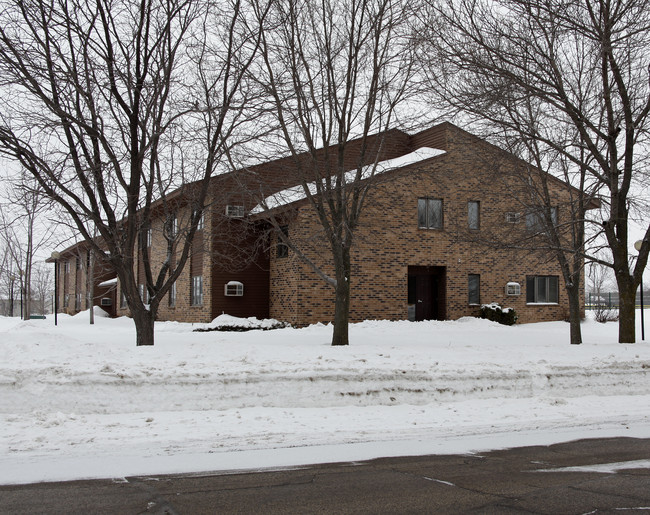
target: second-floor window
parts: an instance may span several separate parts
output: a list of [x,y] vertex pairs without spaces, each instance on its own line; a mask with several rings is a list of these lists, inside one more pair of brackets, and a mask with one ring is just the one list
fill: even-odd
[[[197,224],[197,231],[200,231],[204,229],[204,212],[201,212],[200,217]],[[197,210],[194,210],[192,215],[193,217],[196,216]]]
[[[539,208],[531,209],[526,214],[526,229],[531,232],[542,232],[546,231],[545,214],[545,208],[541,207]],[[555,227],[558,223],[558,214],[557,207],[550,207],[550,213],[549,211],[551,222]]]
[[422,229],[442,229],[443,225],[443,203],[442,199],[424,198],[418,198],[418,227]]
[[468,201],[468,228],[474,230],[478,230],[480,227],[480,205],[478,201]]

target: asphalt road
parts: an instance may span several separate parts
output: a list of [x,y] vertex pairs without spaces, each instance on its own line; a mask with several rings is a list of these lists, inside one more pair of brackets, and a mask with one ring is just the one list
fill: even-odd
[[130,477],[125,479],[52,483],[0,487],[0,513],[5,514],[91,514],[193,514],[244,513],[266,514],[351,513],[522,513],[553,514],[650,513],[650,464],[646,462],[615,472],[575,471],[552,470],[576,466],[650,460],[650,439],[617,438],[585,440],[548,446],[536,446],[472,455],[428,456],[379,459],[366,462],[318,465],[298,469],[247,473],[143,477]]

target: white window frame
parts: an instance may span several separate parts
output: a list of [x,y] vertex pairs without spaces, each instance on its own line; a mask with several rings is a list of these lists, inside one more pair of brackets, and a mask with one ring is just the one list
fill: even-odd
[[109,297],[102,297],[100,303],[101,306],[112,306],[112,299]]

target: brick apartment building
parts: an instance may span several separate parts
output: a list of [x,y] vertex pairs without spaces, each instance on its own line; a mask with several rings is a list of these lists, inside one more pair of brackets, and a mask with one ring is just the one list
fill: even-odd
[[[522,182],[522,172],[530,168],[526,163],[451,124],[444,123],[412,135],[394,129],[372,140],[380,149],[381,164],[367,198],[363,219],[355,234],[352,263],[350,320],[379,319],[401,320],[450,319],[477,315],[481,304],[494,302],[517,309],[520,322],[559,320],[568,317],[568,302],[558,265],[548,254],[521,249],[521,242],[534,241],[539,213],[530,192],[535,175]],[[296,168],[288,158],[217,176],[212,179],[204,216],[193,242],[190,258],[166,301],[160,304],[159,319],[206,323],[220,314],[276,318],[297,325],[331,321],[334,314],[334,292],[307,263],[281,242],[268,223],[269,213],[259,208],[260,192],[266,197],[276,221],[302,253],[327,273],[333,274],[326,243],[319,237],[320,229],[313,209],[296,188]],[[59,263],[59,309],[72,314],[88,307],[87,292],[89,256],[82,242],[61,252]],[[94,301],[114,316],[128,315],[128,308],[114,273],[102,266],[94,271]],[[562,182],[552,178],[548,183],[553,201],[552,215],[558,225],[569,225],[570,188]],[[149,247],[153,262],[164,260],[163,218],[155,219],[140,243]],[[189,217],[188,207],[179,207],[175,222],[180,228]],[[356,164],[354,142],[345,156]],[[144,275],[139,266],[138,279],[145,294]],[[515,241],[520,250],[510,249]]]

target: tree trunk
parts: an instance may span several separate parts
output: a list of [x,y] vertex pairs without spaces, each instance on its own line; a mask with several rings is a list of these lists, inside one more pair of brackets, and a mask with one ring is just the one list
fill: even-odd
[[569,312],[570,334],[570,343],[575,345],[576,344],[582,344],[581,328],[580,295],[580,290],[579,286],[575,286],[571,287],[567,287],[566,289],[569,300]]
[[342,256],[337,261],[341,261],[335,263],[336,269],[337,284],[335,290],[335,308],[334,327],[331,346],[342,346],[349,345],[349,320],[350,298],[350,262],[349,251],[344,250]]
[[136,329],[136,346],[154,346],[154,327],[155,313],[144,308],[136,308],[131,310]]
[[630,276],[630,279],[618,280],[619,294],[619,343],[635,343],[635,310],[636,288],[633,280]]

